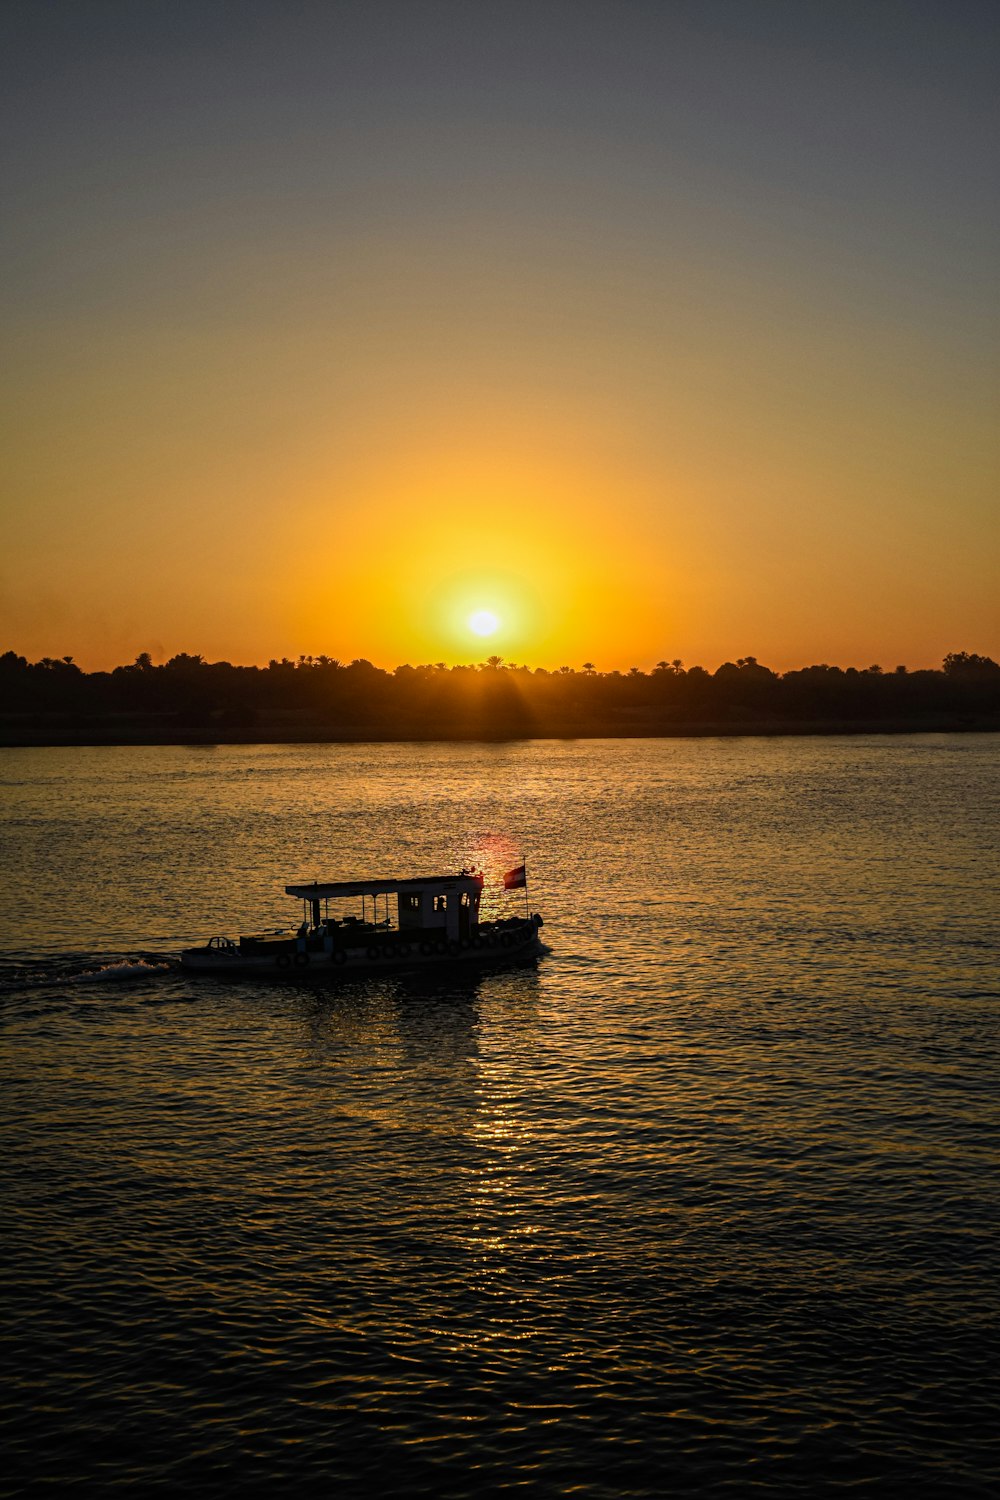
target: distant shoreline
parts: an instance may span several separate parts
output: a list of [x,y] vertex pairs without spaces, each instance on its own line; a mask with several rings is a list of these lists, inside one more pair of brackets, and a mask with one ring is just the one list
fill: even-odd
[[1000,730],[1000,663],[978,653],[949,652],[939,670],[842,669],[823,663],[778,675],[751,656],[725,663],[713,673],[679,662],[660,662],[652,672],[600,673],[590,665],[551,671],[504,664],[498,656],[472,666],[399,666],[390,673],[361,658],[346,665],[328,657],[270,660],[266,668],[236,666],[182,653],[157,666],[146,653],[111,672],[84,673],[69,657],[34,662],[9,651],[0,655],[0,746],[511,742],[538,739],[607,739],[995,732]]
[[506,743],[533,740],[801,737],[975,733],[1000,733],[1000,715],[936,715],[917,718],[782,720],[778,719],[676,722],[595,722],[563,721],[529,726],[467,725],[460,726],[414,725],[393,729],[377,724],[272,723],[241,726],[223,724],[175,725],[146,721],[71,720],[63,716],[4,715],[0,717],[0,748],[47,748],[105,746],[401,743]]

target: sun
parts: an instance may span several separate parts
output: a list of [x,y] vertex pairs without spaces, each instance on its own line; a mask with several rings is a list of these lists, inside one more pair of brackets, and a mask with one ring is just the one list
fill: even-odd
[[468,625],[473,632],[481,637],[491,635],[499,628],[500,620],[493,612],[486,610],[477,610],[468,617]]

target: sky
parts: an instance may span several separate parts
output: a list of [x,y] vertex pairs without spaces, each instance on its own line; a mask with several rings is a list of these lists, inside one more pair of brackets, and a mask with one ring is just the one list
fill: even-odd
[[[0,524],[0,651],[73,657],[88,670],[184,651],[246,664],[301,653],[395,664],[483,659],[620,669],[678,658],[710,667],[750,653],[779,671],[811,663],[937,666],[948,650],[1000,655],[999,7],[974,0],[247,0],[5,0],[0,25],[3,89],[0,261],[4,451]],[[485,636],[468,625],[477,613],[497,621]]]

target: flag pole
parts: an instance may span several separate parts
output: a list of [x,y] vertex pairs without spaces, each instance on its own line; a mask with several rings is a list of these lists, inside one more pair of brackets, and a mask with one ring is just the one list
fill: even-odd
[[522,864],[524,871],[524,890],[525,912],[525,917],[527,918],[529,914],[527,883],[527,873],[526,860],[522,859]]

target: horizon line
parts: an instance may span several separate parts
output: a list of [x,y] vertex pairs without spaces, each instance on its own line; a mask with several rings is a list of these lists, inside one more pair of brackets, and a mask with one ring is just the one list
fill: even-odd
[[153,661],[151,651],[139,652],[133,660],[108,667],[85,668],[70,653],[57,657],[45,655],[34,661],[10,648],[0,653],[0,663],[30,667],[69,668],[88,676],[127,670],[160,670],[167,667],[214,668],[266,672],[275,668],[345,670],[364,666],[390,676],[402,671],[504,671],[555,676],[570,675],[605,677],[639,675],[647,677],[663,673],[683,676],[695,671],[713,676],[725,667],[758,669],[779,678],[795,672],[817,668],[871,675],[887,675],[945,671],[949,662],[998,666],[988,654],[964,650],[948,651],[937,665],[912,667],[902,662],[889,669],[877,661],[861,666],[816,661],[777,670],[750,653],[736,658],[727,657],[711,668],[696,662],[688,665],[680,657],[662,658],[651,667],[602,668],[589,661],[577,665],[537,666],[506,659],[498,653],[473,661],[400,662],[391,667],[382,666],[366,657],[354,657],[348,660],[324,654],[299,653],[298,657],[271,657],[265,662],[235,662],[223,657],[210,661],[200,653],[180,651],[161,661]]

